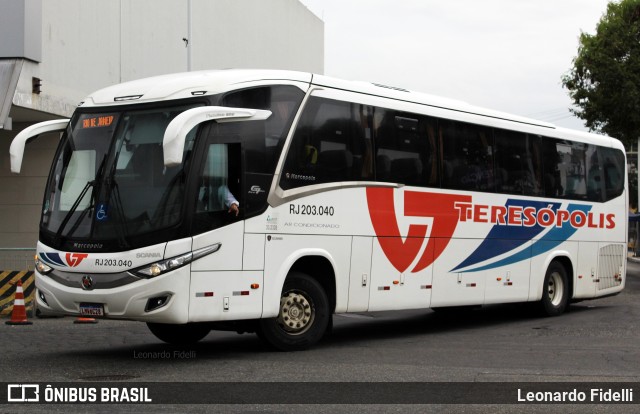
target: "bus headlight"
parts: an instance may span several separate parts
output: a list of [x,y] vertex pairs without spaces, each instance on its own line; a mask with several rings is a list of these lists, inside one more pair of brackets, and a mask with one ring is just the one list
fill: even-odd
[[193,253],[190,252],[186,254],[165,260],[158,262],[152,264],[136,270],[135,273],[136,273],[144,277],[155,277],[167,272],[174,270],[187,264],[192,261]]
[[150,276],[155,276],[159,275],[168,269],[164,263],[155,263],[152,265],[147,269],[142,269],[139,273],[147,274]]
[[50,273],[53,269],[38,258],[36,257],[35,263],[35,267],[38,272],[43,275]]
[[170,271],[177,269],[190,263],[193,261],[212,253],[217,252],[221,246],[221,242],[213,245],[191,252],[151,264],[134,270],[133,273],[146,278],[155,277]]

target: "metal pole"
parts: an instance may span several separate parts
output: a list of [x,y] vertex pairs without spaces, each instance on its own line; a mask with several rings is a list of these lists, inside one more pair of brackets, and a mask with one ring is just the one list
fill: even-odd
[[[636,172],[638,175],[638,181],[636,181],[637,185],[638,197],[638,201],[636,201],[636,213],[640,213],[640,137],[638,137],[638,144],[636,148],[636,162],[637,160],[636,168]],[[636,241],[633,247],[633,257],[638,257],[638,252],[640,252],[640,223],[636,221]]]
[[119,83],[122,83],[123,61],[122,47],[123,45],[123,26],[122,22],[123,18],[122,4],[122,0],[120,0],[119,5]]
[[188,31],[187,36],[187,71],[192,71],[192,44],[193,40],[192,35],[192,1],[188,0],[188,16],[187,27]]

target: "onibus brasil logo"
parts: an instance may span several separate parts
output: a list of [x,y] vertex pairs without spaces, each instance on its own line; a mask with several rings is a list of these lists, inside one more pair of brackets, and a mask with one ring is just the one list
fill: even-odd
[[[504,206],[473,204],[471,195],[463,195],[414,191],[404,191],[404,212],[396,212],[393,188],[367,188],[366,193],[369,213],[379,244],[391,264],[401,273],[406,272],[415,261],[410,273],[416,273],[428,267],[444,252],[460,222],[484,223],[493,225],[478,247],[467,257],[451,270],[457,272],[479,271],[509,265],[545,253],[567,240],[580,228],[604,229],[615,229],[615,214],[591,213],[591,206],[571,203],[561,209],[562,203],[519,199],[508,199]],[[398,215],[433,219],[430,230],[428,224],[410,224],[406,235],[399,232]],[[527,248],[527,243],[535,239],[534,243]],[[419,251],[423,251],[418,261]]]

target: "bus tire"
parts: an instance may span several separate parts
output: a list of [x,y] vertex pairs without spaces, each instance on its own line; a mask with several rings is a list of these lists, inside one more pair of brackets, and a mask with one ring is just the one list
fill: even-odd
[[201,340],[210,332],[210,328],[206,325],[202,324],[170,324],[154,323],[148,322],[147,325],[152,334],[164,342],[175,345],[188,345],[193,344]]
[[545,316],[558,316],[565,312],[568,305],[569,297],[569,287],[567,273],[565,268],[559,261],[553,261],[549,266],[545,275],[542,298],[539,303],[540,309]]
[[259,337],[275,348],[281,351],[298,351],[307,349],[319,341],[327,331],[331,317],[327,295],[321,285],[313,278],[303,273],[296,272],[289,275],[284,284],[280,302],[279,312],[276,318],[263,319],[259,320]]

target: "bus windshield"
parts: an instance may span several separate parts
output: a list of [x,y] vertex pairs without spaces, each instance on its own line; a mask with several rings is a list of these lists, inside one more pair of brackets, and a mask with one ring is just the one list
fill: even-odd
[[[144,234],[149,234],[175,225],[180,219],[183,206],[185,179],[184,170],[186,164],[168,168],[164,166],[162,144],[165,128],[173,118],[190,107],[181,106],[160,109],[120,112],[81,114],[73,118],[60,146],[45,193],[41,224],[41,230],[55,237],[59,244],[62,240],[89,241],[96,243],[101,240],[118,241],[116,248],[130,248],[132,239]],[[184,162],[192,148],[196,129],[187,136],[183,158]]]

